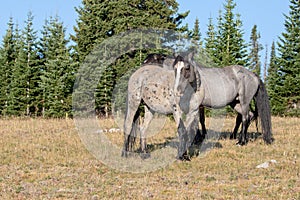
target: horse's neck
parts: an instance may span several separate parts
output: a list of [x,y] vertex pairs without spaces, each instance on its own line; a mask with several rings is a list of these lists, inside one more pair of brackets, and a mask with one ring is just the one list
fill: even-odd
[[163,67],[164,69],[173,70],[173,64],[175,60],[176,59],[168,58],[163,62]]

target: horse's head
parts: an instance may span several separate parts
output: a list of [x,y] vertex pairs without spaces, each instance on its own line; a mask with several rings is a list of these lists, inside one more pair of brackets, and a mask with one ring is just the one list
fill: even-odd
[[143,64],[160,64],[162,65],[166,57],[166,55],[162,54],[152,53],[154,54],[149,54],[145,60],[144,59]]
[[194,54],[190,54],[186,57],[188,58],[185,58],[179,55],[176,58],[173,64],[173,68],[175,72],[175,80],[174,91],[176,96],[182,96],[187,86],[190,85],[194,87],[198,87],[196,85],[199,80],[197,80],[195,68],[191,63],[193,55]]

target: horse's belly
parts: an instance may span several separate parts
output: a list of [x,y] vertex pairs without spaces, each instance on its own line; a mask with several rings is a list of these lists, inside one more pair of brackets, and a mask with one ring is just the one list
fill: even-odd
[[217,109],[222,108],[230,104],[226,101],[211,101],[210,99],[208,100],[204,100],[202,104],[204,106],[209,108],[213,108]]
[[235,99],[237,95],[237,91],[235,87],[233,87],[230,89],[227,88],[227,90],[221,87],[217,87],[213,88],[209,88],[211,89],[205,91],[205,95],[204,99],[202,103],[203,106],[213,108],[222,108],[230,104]]
[[146,105],[152,109],[150,110],[152,110],[158,113],[165,114],[170,114],[173,112],[172,103],[174,100],[173,93],[170,86],[167,84],[163,84],[149,83],[148,85],[143,88],[142,96],[143,94],[142,98]]
[[172,106],[168,100],[167,99],[163,100],[153,97],[149,97],[144,99],[143,99],[146,105],[152,110],[158,113],[163,114],[171,114],[173,111]]

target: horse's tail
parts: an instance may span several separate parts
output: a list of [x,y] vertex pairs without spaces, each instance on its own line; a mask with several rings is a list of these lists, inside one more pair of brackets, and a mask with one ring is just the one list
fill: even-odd
[[268,144],[270,144],[273,142],[272,129],[271,116],[270,105],[268,96],[267,91],[263,82],[260,79],[260,82],[258,90],[256,94],[255,106],[259,117],[260,117],[261,124],[263,137],[264,141]]

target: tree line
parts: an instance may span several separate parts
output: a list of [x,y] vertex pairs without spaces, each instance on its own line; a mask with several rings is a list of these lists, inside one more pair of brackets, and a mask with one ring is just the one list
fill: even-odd
[[[299,92],[300,76],[300,37],[299,33],[300,21],[300,2],[296,0],[290,0],[290,6],[289,13],[285,15],[285,30],[277,40],[272,43],[270,51],[270,58],[267,57],[268,46],[265,48],[266,54],[263,63],[260,56],[264,46],[260,43],[259,27],[253,25],[250,38],[245,42],[243,24],[239,13],[235,12],[236,3],[232,0],[224,0],[223,9],[219,12],[216,25],[210,17],[204,39],[202,36],[198,19],[195,20],[194,26],[190,31],[183,21],[190,12],[178,13],[179,4],[174,0],[146,0],[142,1],[138,0],[127,1],[123,0],[106,0],[102,1],[90,0],[83,0],[81,5],[74,9],[78,14],[77,24],[74,28],[74,35],[66,36],[66,28],[58,16],[47,18],[39,35],[33,27],[34,19],[33,13],[29,12],[22,31],[11,17],[7,25],[6,33],[3,38],[0,50],[0,116],[30,116],[59,117],[72,116],[72,95],[74,82],[79,68],[86,58],[96,45],[111,37],[127,31],[142,28],[156,28],[173,30],[181,33],[187,38],[192,39],[193,43],[201,50],[196,57],[199,61],[211,66],[242,65],[259,75],[266,83],[271,103],[272,113],[276,115],[287,115],[300,116],[300,96]],[[97,114],[107,116],[111,114],[111,103],[114,87],[119,79],[128,71],[141,64],[147,53],[162,52],[158,49],[135,49],[119,57],[103,72],[95,91],[95,109]],[[207,55],[208,60],[202,55]]]

